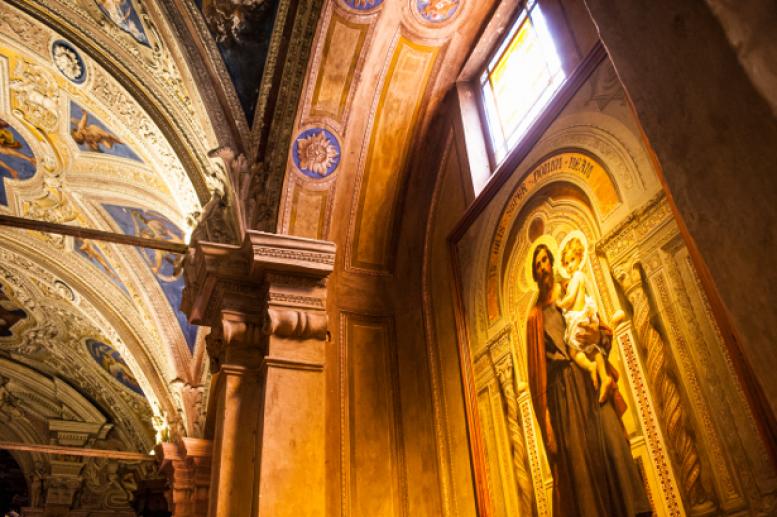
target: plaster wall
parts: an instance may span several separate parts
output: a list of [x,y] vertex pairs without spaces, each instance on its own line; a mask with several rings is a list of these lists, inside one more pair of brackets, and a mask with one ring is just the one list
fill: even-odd
[[[775,249],[777,176],[772,169],[777,157],[777,122],[769,105],[753,83],[768,94],[770,81],[755,78],[740,49],[740,60],[725,33],[734,38],[734,29],[748,27],[746,40],[753,42],[770,36],[750,19],[754,3],[738,17],[729,18],[716,6],[726,32],[706,3],[661,1],[641,10],[634,4],[604,0],[588,0],[588,6],[660,166],[660,172],[691,239],[709,270],[707,287],[718,292],[722,302],[718,316],[730,320],[733,328],[728,339],[742,349],[742,376],[752,382],[752,397],[762,406],[760,413],[774,439],[774,414],[777,409],[777,357],[773,345],[777,338],[777,313],[775,309],[777,273],[771,265]],[[754,59],[767,53],[770,44],[754,45],[765,52],[749,56]]]

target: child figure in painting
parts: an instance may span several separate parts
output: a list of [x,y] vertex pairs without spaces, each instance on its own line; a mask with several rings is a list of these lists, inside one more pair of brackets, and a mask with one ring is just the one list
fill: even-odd
[[[566,277],[562,283],[564,294],[556,303],[562,309],[566,325],[564,339],[574,362],[590,374],[595,388],[599,390],[599,402],[604,404],[614,384],[613,380],[607,370],[606,360],[601,350],[595,345],[584,347],[576,337],[581,325],[598,325],[597,306],[586,290],[586,279],[582,269],[586,256],[585,236],[578,230],[569,234],[561,246],[561,274]],[[613,315],[612,324],[616,325],[624,319],[624,313],[619,310]]]

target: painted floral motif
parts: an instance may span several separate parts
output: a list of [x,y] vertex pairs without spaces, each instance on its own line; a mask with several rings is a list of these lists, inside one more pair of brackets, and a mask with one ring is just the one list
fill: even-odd
[[417,7],[418,11],[425,20],[435,23],[440,23],[446,21],[452,17],[458,9],[461,0],[416,0]]
[[52,46],[52,56],[54,63],[59,71],[68,79],[73,82],[79,84],[85,80],[86,74],[84,63],[77,51],[68,43],[62,40],[57,40]]
[[339,164],[340,156],[340,148],[335,136],[325,129],[315,128],[302,132],[295,141],[293,147],[293,154],[294,162],[301,172],[311,177],[325,177],[333,173]]
[[357,10],[366,11],[374,8],[382,4],[383,0],[345,0],[345,3],[350,7]]
[[90,354],[100,367],[120,383],[137,394],[143,395],[143,392],[128,366],[119,353],[109,345],[94,339],[86,339],[86,346]]

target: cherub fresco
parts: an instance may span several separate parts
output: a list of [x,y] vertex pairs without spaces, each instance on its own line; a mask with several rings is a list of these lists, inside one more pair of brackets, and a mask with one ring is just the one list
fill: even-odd
[[132,3],[131,0],[94,0],[98,7],[108,19],[121,29],[131,35],[134,39],[140,43],[148,46],[149,42],[148,38]]
[[143,392],[128,366],[119,353],[110,346],[100,341],[93,339],[86,339],[86,345],[90,354],[99,365],[114,378],[129,389],[141,395]]
[[3,178],[9,178],[17,180],[22,179],[29,179],[35,174],[36,166],[36,160],[30,147],[20,134],[5,120],[0,119],[0,204],[7,205],[7,200]]
[[[172,223],[154,215],[140,210],[131,210],[130,212],[134,228],[133,234],[140,237],[152,239],[181,242],[182,234]],[[175,267],[176,256],[159,250],[145,249],[145,255],[153,272],[159,277],[169,282],[175,281],[175,275],[173,271]]]
[[13,302],[5,293],[1,284],[0,287],[0,337],[7,337],[12,335],[11,328],[20,321],[27,318],[26,312]]
[[78,145],[86,145],[91,151],[98,152],[103,152],[102,145],[110,149],[115,144],[121,144],[123,143],[118,137],[96,125],[88,123],[88,114],[84,111],[80,119],[76,122],[75,126],[71,131],[72,138]]
[[74,243],[74,250],[92,263],[96,267],[107,275],[111,280],[114,283],[127,293],[127,288],[122,282],[118,275],[98,246],[91,241],[79,238],[75,238]]
[[76,103],[71,101],[71,126],[70,133],[73,140],[81,150],[85,151],[101,153],[128,158],[139,161],[138,157],[128,146],[99,120]]
[[[159,250],[140,248],[140,253],[159,283],[162,290],[177,318],[189,348],[193,349],[197,334],[197,327],[190,324],[186,316],[180,309],[184,284],[183,276],[176,269],[177,255]],[[104,207],[125,234],[135,236],[165,241],[182,242],[184,235],[178,227],[161,214],[154,211],[137,208],[106,204]]]

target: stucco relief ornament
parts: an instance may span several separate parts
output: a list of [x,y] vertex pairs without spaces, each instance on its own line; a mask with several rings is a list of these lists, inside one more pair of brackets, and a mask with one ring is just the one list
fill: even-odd
[[340,148],[336,137],[326,129],[314,128],[302,132],[296,139],[293,145],[293,160],[300,171],[310,177],[317,178],[323,178],[333,173],[339,164],[340,158]]
[[434,23],[441,23],[450,19],[456,12],[460,4],[460,0],[415,0],[418,12],[426,21]]
[[58,40],[53,43],[52,48],[52,56],[54,63],[59,71],[69,80],[77,84],[83,83],[86,78],[86,70],[83,60],[73,46],[63,40]]
[[21,60],[14,69],[14,79],[9,82],[9,88],[13,95],[15,110],[28,122],[34,126],[47,132],[55,132],[58,126],[58,110],[60,95],[59,88],[53,76],[42,67],[27,61]]

